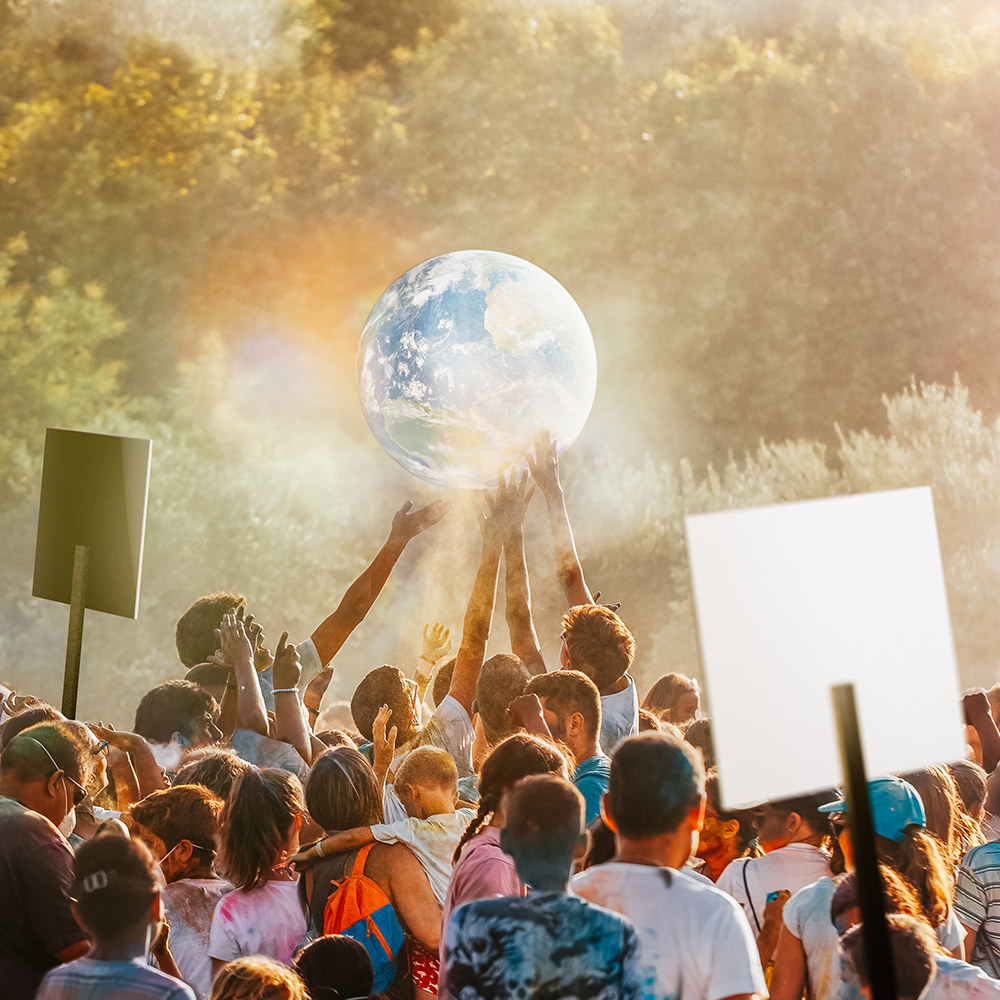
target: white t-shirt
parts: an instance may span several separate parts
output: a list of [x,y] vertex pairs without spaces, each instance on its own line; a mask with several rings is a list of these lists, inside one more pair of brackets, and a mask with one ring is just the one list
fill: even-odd
[[443,906],[453,869],[453,855],[464,832],[476,814],[474,810],[463,808],[453,813],[439,814],[423,819],[408,817],[402,821],[386,824],[376,824],[371,827],[373,836],[381,843],[405,843],[416,856],[424,871],[439,903]]
[[[413,740],[396,751],[388,773],[388,778],[390,782],[409,753],[421,746],[433,746],[445,750],[455,761],[460,779],[474,774],[472,762],[472,747],[475,736],[471,718],[462,705],[449,694],[436,709],[429,724]],[[387,825],[407,820],[406,811],[391,785],[387,783],[383,798],[384,814]]]
[[286,965],[291,965],[294,954],[307,929],[307,920],[299,901],[297,881],[269,881],[262,886],[248,892],[237,888],[221,898],[215,909],[210,932],[209,954],[211,958],[228,962],[240,957],[263,955]]
[[[763,927],[767,893],[788,889],[793,894],[829,873],[829,856],[819,848],[806,844],[790,844],[761,857],[736,859],[725,868],[717,882],[718,888],[726,892],[742,905],[756,937]],[[744,883],[744,871],[749,892],[749,899]]]
[[298,776],[304,783],[309,773],[309,767],[294,748],[290,744],[272,739],[250,730],[235,729],[231,741],[231,746],[240,758],[259,768],[276,768]]
[[572,879],[571,890],[584,899],[628,917],[638,933],[641,945],[639,962],[644,995],[649,1000],[716,1000],[736,994],[756,993],[766,997],[767,991],[755,943],[746,918],[732,899],[711,885],[676,870],[610,861],[580,873]]
[[998,1000],[1000,996],[1000,981],[991,978],[979,968],[953,958],[936,956],[938,971],[921,1000]]
[[211,991],[212,978],[209,951],[210,931],[214,912],[220,899],[234,888],[229,882],[219,879],[181,879],[166,886],[162,893],[166,915],[170,928],[169,945],[183,978],[194,990],[198,1000],[205,1000]]
[[842,979],[837,930],[831,919],[831,904],[837,884],[832,878],[825,876],[793,894],[783,909],[783,921],[788,930],[801,941],[808,969],[807,987],[809,1000],[862,1000],[857,986]]
[[626,674],[628,686],[620,692],[601,696],[602,718],[600,744],[604,753],[610,757],[625,739],[638,734],[638,716],[639,706],[636,688],[630,675]]

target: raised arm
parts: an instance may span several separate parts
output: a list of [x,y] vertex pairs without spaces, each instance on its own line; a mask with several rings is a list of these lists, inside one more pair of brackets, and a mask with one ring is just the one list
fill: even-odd
[[419,700],[422,704],[435,667],[439,660],[443,659],[449,655],[453,647],[450,637],[450,630],[439,623],[429,624],[424,625],[422,651],[414,679],[418,686],[418,694]]
[[505,615],[509,631],[512,653],[520,658],[532,675],[547,672],[532,620],[530,598],[530,590],[523,543],[523,520],[535,488],[534,484],[529,485],[526,470],[518,482],[516,470],[511,470],[507,480],[500,476],[500,491],[508,497],[510,502],[504,505],[504,515],[501,525],[505,570]]
[[471,717],[478,678],[484,661],[492,623],[500,556],[502,548],[498,520],[494,515],[496,503],[488,492],[483,492],[490,510],[489,517],[478,511],[483,542],[481,559],[464,621],[462,638],[450,687],[449,694],[463,706]]
[[307,764],[311,764],[313,755],[309,729],[303,714],[298,688],[301,672],[298,653],[294,644],[287,644],[288,633],[284,631],[275,652],[272,679],[273,677],[275,739],[292,745]]
[[220,631],[220,640],[225,666],[234,670],[237,689],[237,706],[236,727],[266,736],[269,732],[267,713],[258,677],[253,665],[253,649],[240,614],[228,613],[223,616]]
[[348,589],[335,611],[318,626],[311,637],[323,665],[327,666],[359,623],[365,618],[384,586],[390,573],[409,541],[441,520],[454,506],[450,500],[437,500],[411,513],[412,502],[407,501],[394,516],[389,537],[373,561]]
[[545,499],[550,521],[557,576],[571,607],[595,603],[586,583],[582,567],[577,552],[558,472],[558,462],[556,444],[547,432],[536,436],[534,459],[529,453],[526,457],[531,475]]
[[980,690],[967,693],[963,698],[963,707],[966,723],[974,727],[979,737],[982,753],[982,767],[990,774],[1000,762],[1000,733],[992,716],[989,701],[986,693]]

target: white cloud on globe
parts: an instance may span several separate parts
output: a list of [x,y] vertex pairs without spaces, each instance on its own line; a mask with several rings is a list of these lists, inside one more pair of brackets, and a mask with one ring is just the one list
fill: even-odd
[[474,250],[448,253],[420,264],[395,281],[373,307],[362,333],[357,358],[359,398],[368,425],[390,456],[411,473],[436,486],[477,489],[495,485],[500,471],[521,463],[539,431],[551,430],[561,452],[579,436],[589,415],[596,391],[597,363],[592,335],[580,308],[562,285],[541,268],[517,257],[492,251]]

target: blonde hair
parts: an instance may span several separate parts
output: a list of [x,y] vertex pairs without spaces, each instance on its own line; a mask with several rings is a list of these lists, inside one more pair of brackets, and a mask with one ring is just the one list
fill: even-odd
[[281,964],[263,956],[236,959],[225,965],[216,978],[208,1000],[309,1000],[309,995],[300,977],[292,970]]
[[412,751],[405,759],[394,776],[393,784],[399,788],[403,788],[407,785],[436,788],[448,790],[457,787],[458,774],[456,765],[450,754],[443,750],[432,746],[423,746]]

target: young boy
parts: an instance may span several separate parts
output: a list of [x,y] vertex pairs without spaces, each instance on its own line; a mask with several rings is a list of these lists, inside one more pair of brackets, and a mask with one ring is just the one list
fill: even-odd
[[[477,813],[469,808],[456,809],[458,772],[454,759],[445,751],[429,745],[414,749],[405,759],[394,777],[394,789],[407,812],[407,818],[398,822],[342,831],[332,835],[296,857],[292,861],[313,861],[326,855],[359,848],[377,841],[386,844],[405,843],[418,858],[439,903],[443,906],[452,872],[453,855],[465,830]],[[430,996],[437,996],[438,959],[410,942],[414,984]]]
[[519,781],[508,798],[505,827],[499,836],[502,849],[513,857],[519,877],[531,890],[528,897],[504,897],[467,903],[454,910],[445,931],[443,996],[451,1000],[505,1000],[520,997],[574,997],[583,1000],[637,1000],[642,995],[637,968],[638,938],[628,920],[567,892],[574,861],[585,853],[584,801],[578,790],[562,777],[539,774]]
[[[132,1000],[194,1000],[194,993],[183,982],[147,965],[147,954],[164,916],[159,883],[151,854],[143,845],[122,836],[104,836],[82,845],[74,861],[73,912],[78,922],[95,940],[89,955],[47,972],[38,991],[37,1000]],[[156,952],[160,964],[175,967],[167,950]]]

